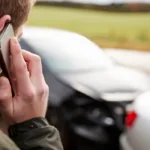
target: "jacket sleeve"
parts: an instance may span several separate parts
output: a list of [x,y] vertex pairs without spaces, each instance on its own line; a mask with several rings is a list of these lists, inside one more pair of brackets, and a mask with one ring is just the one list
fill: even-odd
[[59,133],[55,127],[49,125],[45,118],[41,118],[41,117],[39,118],[35,118],[22,123],[16,124],[14,125],[9,128],[9,134],[12,139],[21,150],[63,150],[63,148],[59,134]]

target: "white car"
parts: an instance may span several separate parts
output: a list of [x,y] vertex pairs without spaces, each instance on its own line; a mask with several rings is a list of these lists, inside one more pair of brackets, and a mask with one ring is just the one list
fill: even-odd
[[126,117],[125,126],[126,124],[126,129],[125,133],[122,134],[120,138],[121,148],[121,150],[150,150],[150,92],[146,92],[148,93],[144,93],[137,98],[134,102],[128,113]]
[[129,68],[134,68],[136,69],[147,73],[150,74],[150,65],[146,65],[149,64],[150,64],[150,52],[146,52],[134,50],[117,49],[113,49],[112,47],[112,49],[108,48],[106,49],[105,47],[105,51],[111,59],[116,60],[114,61],[121,65]]

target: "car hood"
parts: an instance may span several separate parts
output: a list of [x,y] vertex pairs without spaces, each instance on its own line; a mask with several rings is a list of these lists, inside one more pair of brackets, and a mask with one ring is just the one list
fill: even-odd
[[59,74],[60,78],[67,83],[77,90],[94,97],[97,98],[102,98],[106,100],[113,101],[124,101],[133,100],[137,94],[138,93],[142,93],[140,92],[146,91],[150,88],[149,83],[150,83],[149,79],[147,75],[138,71],[122,67],[115,67],[105,70],[98,71],[71,73],[65,73]]

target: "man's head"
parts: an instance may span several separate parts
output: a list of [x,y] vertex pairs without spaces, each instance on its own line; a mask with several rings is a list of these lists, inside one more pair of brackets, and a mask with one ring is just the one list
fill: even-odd
[[23,25],[27,20],[30,10],[31,7],[35,1],[36,0],[0,0],[0,31],[2,31],[4,27],[7,22],[11,22],[14,28],[14,30],[17,36],[21,36],[20,35],[22,31],[21,30],[23,29],[21,29]]

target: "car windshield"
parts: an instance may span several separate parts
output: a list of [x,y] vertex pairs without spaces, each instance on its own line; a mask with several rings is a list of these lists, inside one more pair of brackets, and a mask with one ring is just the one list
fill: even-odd
[[57,38],[49,36],[49,38],[41,38],[40,36],[29,38],[24,38],[24,39],[34,50],[37,53],[43,58],[48,66],[55,72],[69,72],[84,71],[100,69],[106,69],[112,66],[112,62],[98,46],[86,38],[82,36],[75,34],[69,37],[62,37],[61,39],[61,34]]

